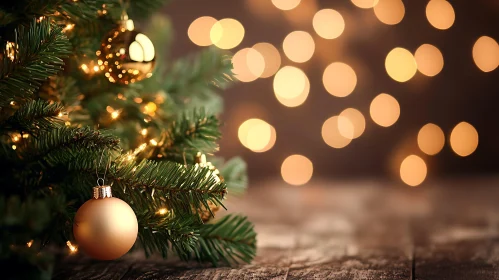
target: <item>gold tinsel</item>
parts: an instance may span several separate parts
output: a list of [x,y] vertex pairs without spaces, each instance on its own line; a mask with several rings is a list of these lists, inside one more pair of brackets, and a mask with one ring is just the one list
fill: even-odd
[[[210,162],[207,161],[206,156],[206,155],[199,152],[198,152],[195,158],[195,165],[204,168],[209,168],[210,171],[211,169],[213,176],[214,174],[217,181],[218,182],[223,182],[224,180],[223,176],[221,175],[219,170]],[[199,208],[198,213],[203,221],[203,222],[207,222],[213,218],[212,214],[211,213],[215,214],[216,212],[220,210],[220,206],[210,201],[208,201],[208,205],[209,209],[203,206],[201,210]]]

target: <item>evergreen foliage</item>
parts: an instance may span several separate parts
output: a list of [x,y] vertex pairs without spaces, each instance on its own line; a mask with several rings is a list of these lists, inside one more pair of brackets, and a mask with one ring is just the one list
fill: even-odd
[[[231,265],[251,261],[255,255],[256,235],[251,224],[245,217],[231,214],[204,224],[197,212],[208,208],[208,203],[222,206],[227,194],[241,194],[247,185],[246,165],[239,157],[228,161],[212,158],[224,178],[220,181],[211,169],[194,165],[194,157],[199,152],[211,154],[217,151],[220,137],[220,122],[217,116],[223,106],[221,92],[233,82],[231,58],[228,53],[209,47],[191,55],[171,60],[167,51],[174,42],[170,22],[163,16],[151,16],[169,0],[137,1],[102,0],[21,0],[0,3],[0,131],[0,264],[7,269],[1,274],[7,278],[50,279],[54,263],[67,254],[66,241],[74,242],[72,235],[72,221],[77,209],[90,198],[97,174],[106,173],[106,183],[113,185],[113,195],[127,202],[135,211],[139,224],[139,235],[135,249],[144,251],[147,256],[159,254],[166,258],[174,253],[184,260],[208,261],[214,265]],[[99,71],[86,71],[96,60],[101,38],[112,29],[120,18],[124,6],[132,19],[154,19],[145,30],[155,44],[158,61],[152,78],[130,85],[111,84]],[[102,156],[110,165],[96,163]]]

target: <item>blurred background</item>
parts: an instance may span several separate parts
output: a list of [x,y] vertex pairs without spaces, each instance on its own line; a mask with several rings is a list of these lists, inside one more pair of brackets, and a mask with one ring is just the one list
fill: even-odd
[[252,184],[267,178],[279,178],[290,185],[304,185],[311,180],[334,179],[392,178],[411,186],[424,186],[425,181],[451,176],[487,175],[497,172],[494,157],[498,152],[499,135],[497,126],[499,45],[499,2],[494,0],[455,1],[435,0],[343,0],[339,1],[315,0],[185,0],[172,2],[163,13],[169,15],[175,28],[174,57],[213,45],[233,53],[234,71],[241,82],[226,91],[223,134],[219,155],[229,157],[240,155],[247,161]]

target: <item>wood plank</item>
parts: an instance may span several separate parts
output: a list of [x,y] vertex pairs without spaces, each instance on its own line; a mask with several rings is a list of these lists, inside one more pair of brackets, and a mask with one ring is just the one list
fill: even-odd
[[491,183],[469,182],[465,181],[441,186],[434,186],[429,190],[427,198],[431,206],[431,214],[416,218],[412,222],[415,247],[415,279],[426,280],[441,280],[450,279],[454,280],[477,279],[499,279],[499,234],[498,230],[499,212],[499,205],[497,201],[499,190]]

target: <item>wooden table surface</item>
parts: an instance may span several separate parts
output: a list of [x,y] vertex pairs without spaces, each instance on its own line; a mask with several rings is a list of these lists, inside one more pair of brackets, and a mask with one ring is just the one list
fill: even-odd
[[158,258],[146,259],[140,256],[132,255],[110,262],[99,262],[72,256],[58,266],[54,274],[54,279],[318,279],[453,279],[499,279],[499,178],[491,179],[464,179],[429,183],[421,187],[413,188],[396,184],[371,181],[338,183],[324,182],[301,187],[292,187],[276,182],[253,187],[244,198],[232,198],[226,202],[231,211],[246,213],[255,224],[258,232],[258,254],[253,263],[232,268],[228,267],[216,268],[201,266],[195,263],[182,263],[172,260],[166,261]]

